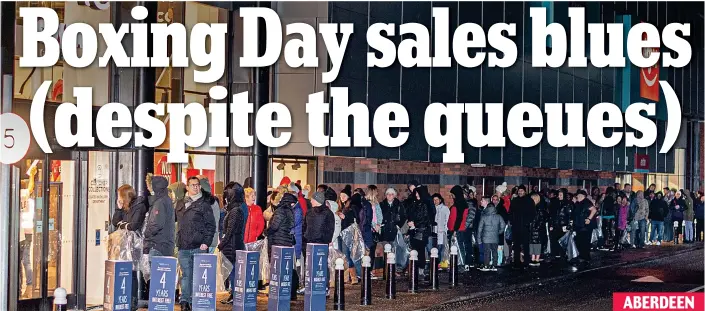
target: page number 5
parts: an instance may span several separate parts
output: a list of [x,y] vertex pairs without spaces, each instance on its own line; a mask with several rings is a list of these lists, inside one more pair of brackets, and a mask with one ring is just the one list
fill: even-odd
[[4,113],[0,115],[0,163],[5,164],[13,164],[23,159],[28,151],[30,142],[30,136],[29,129],[25,121],[17,115],[12,113]]

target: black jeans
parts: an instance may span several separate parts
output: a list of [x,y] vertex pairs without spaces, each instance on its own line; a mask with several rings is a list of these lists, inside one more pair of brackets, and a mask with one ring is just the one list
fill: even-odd
[[132,276],[131,280],[132,284],[131,291],[131,296],[132,298],[130,304],[130,310],[137,310],[138,306],[138,287],[139,281],[137,275],[137,271],[132,271]]
[[[513,249],[514,254],[513,258],[515,267],[522,265],[521,260],[521,255],[522,249],[524,254],[524,261],[523,265],[528,265],[531,261],[531,257],[529,249],[529,236],[519,236],[515,235],[512,249]],[[523,240],[521,244],[516,241],[520,241]]]
[[560,246],[559,241],[560,238],[566,234],[562,231],[562,227],[553,227],[553,231],[550,231],[550,237],[549,235],[551,246],[551,255],[554,256],[562,256],[565,254],[565,250]]
[[704,230],[705,226],[705,219],[697,219],[697,221],[695,233],[694,237],[695,241],[701,241],[701,234]]
[[426,256],[425,254],[425,250],[427,243],[427,239],[425,236],[423,240],[413,239],[415,238],[410,238],[410,245],[412,250],[417,250],[418,254],[417,268],[423,269],[425,265]]
[[606,247],[610,245],[616,245],[615,240],[614,228],[615,226],[615,219],[613,218],[611,219],[602,219],[602,228],[604,244]]
[[592,230],[586,230],[582,231],[578,231],[575,238],[575,242],[579,253],[578,258],[583,259],[581,260],[590,261],[591,242],[590,244],[592,234]]

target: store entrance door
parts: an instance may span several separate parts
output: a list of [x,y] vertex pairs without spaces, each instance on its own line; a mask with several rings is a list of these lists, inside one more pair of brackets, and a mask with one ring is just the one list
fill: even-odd
[[79,161],[72,158],[72,152],[56,152],[39,159],[26,159],[16,165],[20,170],[13,170],[20,175],[12,180],[19,181],[19,195],[18,206],[15,210],[19,212],[19,220],[17,225],[13,227],[13,243],[17,243],[18,256],[16,265],[11,265],[17,274],[17,310],[53,310],[52,303],[55,289],[62,287],[68,292],[69,306],[76,303],[77,244],[81,230],[77,230],[78,226],[76,215],[79,208],[78,194],[80,187],[79,178],[80,174]]

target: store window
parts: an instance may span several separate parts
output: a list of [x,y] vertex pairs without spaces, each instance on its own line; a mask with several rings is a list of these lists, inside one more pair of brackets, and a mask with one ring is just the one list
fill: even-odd
[[196,176],[200,178],[208,178],[210,183],[211,191],[216,196],[221,197],[223,189],[226,183],[225,176],[225,155],[205,154],[188,154],[188,163],[183,164],[179,163],[167,163],[167,152],[155,152],[154,157],[154,174],[158,176],[162,176],[166,177],[170,184],[179,183],[185,184],[190,177]]
[[280,185],[281,181],[287,178],[294,183],[299,182],[302,187],[308,186],[315,191],[317,183],[316,174],[316,161],[311,159],[293,158],[271,158],[271,175],[269,184],[275,187]]

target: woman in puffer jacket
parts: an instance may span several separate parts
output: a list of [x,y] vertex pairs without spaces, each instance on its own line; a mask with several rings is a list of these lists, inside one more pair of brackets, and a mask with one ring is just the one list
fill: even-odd
[[[412,249],[418,251],[418,262],[425,263],[425,249],[431,230],[431,225],[435,220],[430,219],[429,208],[427,202],[430,202],[429,196],[426,186],[419,186],[414,189],[412,193],[416,199],[413,203],[411,209],[407,211],[408,215],[409,235],[410,245]],[[419,268],[419,274],[422,278],[425,274],[423,268]]]
[[558,244],[558,240],[564,235],[570,225],[570,218],[573,208],[573,202],[567,199],[566,192],[562,190],[557,192],[557,194],[549,206],[550,213],[549,228],[549,232],[551,236],[551,247],[552,255],[557,258],[561,257],[564,252],[563,248]]
[[491,203],[488,204],[487,199],[482,199],[481,204],[486,206],[482,212],[482,216],[478,225],[478,243],[483,244],[484,252],[484,267],[481,268],[482,271],[496,271],[496,266],[498,263],[498,248],[500,241],[500,236],[503,232],[506,224],[501,216],[497,214],[495,205]]
[[[244,240],[245,222],[243,210],[244,190],[238,183],[234,186],[223,191],[226,213],[224,221],[223,236],[217,248],[231,263],[235,263],[236,257],[236,250],[245,250]],[[226,304],[232,302],[233,294],[231,291],[229,298],[221,302]],[[231,273],[226,284],[232,280],[233,273]]]
[[538,266],[541,253],[541,243],[545,238],[546,234],[547,212],[544,206],[540,201],[541,199],[537,193],[530,196],[532,198],[535,204],[536,212],[531,225],[530,240],[531,266]]

